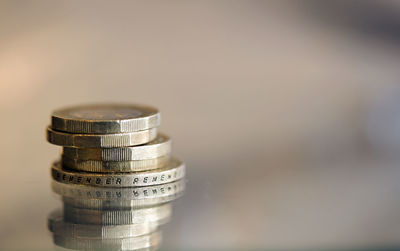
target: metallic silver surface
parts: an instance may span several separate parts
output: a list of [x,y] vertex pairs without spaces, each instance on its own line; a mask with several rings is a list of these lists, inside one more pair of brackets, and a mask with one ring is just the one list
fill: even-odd
[[137,187],[114,188],[106,187],[96,187],[83,185],[67,184],[61,183],[56,181],[52,181],[51,185],[53,192],[61,196],[73,199],[107,200],[135,200],[139,201],[144,200],[156,199],[173,196],[177,195],[183,192],[185,188],[185,183],[184,179],[182,179],[177,181],[169,183],[151,186]]
[[104,239],[77,238],[70,238],[63,236],[53,235],[53,240],[55,244],[63,248],[71,249],[76,250],[86,250],[84,251],[92,250],[117,251],[134,250],[138,250],[150,248],[159,246],[161,239],[161,232],[153,232],[153,233],[146,235],[135,237],[124,238]]
[[54,211],[48,218],[48,227],[53,233],[54,243],[60,248],[83,250],[152,250],[158,246],[160,241],[160,234],[156,232],[159,226],[169,221],[172,213],[171,201],[181,196],[185,187],[185,165],[178,159],[171,157],[171,140],[166,134],[157,134],[157,127],[160,122],[160,115],[156,109],[148,107],[121,105],[86,105],[55,111],[52,115],[52,124],[47,129],[47,140],[53,144],[63,146],[61,161],[54,162],[51,169],[53,191],[60,195],[63,205],[63,210]]
[[137,200],[112,200],[90,199],[76,199],[65,197],[62,198],[64,204],[76,208],[88,209],[99,210],[129,210],[138,209],[146,207],[150,207],[155,206],[169,202],[170,202],[180,197],[183,193],[182,192],[173,195],[162,197]]
[[70,184],[77,184],[108,187],[129,187],[148,186],[169,183],[183,178],[185,174],[185,166],[181,161],[175,158],[172,158],[166,167],[149,171],[130,173],[114,173],[110,174],[81,172],[62,168],[60,162],[57,162],[52,165],[51,172],[53,179],[60,182]]
[[93,104],[89,105],[85,105],[70,107],[54,111],[51,116],[52,124],[52,129],[65,132],[90,134],[95,133],[104,134],[133,132],[145,130],[156,127],[160,124],[160,115],[157,109],[152,107],[140,105],[114,104]]
[[63,150],[63,155],[71,159],[87,160],[116,161],[128,161],[150,159],[154,159],[163,156],[171,154],[171,141],[169,137],[165,134],[159,133],[155,139],[151,141],[144,145],[140,145],[132,147],[104,148],[86,148],[64,147]]
[[158,227],[158,223],[147,222],[140,224],[112,225],[82,224],[78,224],[64,221],[62,210],[57,210],[52,212],[49,216],[48,221],[48,227],[50,231],[59,236],[77,238],[107,239],[116,238],[121,238],[134,237],[148,234],[155,231]]
[[54,130],[49,127],[47,129],[47,138],[48,142],[57,145],[75,147],[90,148],[105,147],[103,148],[118,147],[133,146],[138,145],[145,144],[155,139],[157,135],[157,129],[152,127],[152,129],[134,132],[125,133],[109,134],[75,134],[57,131]]
[[120,172],[132,172],[145,171],[157,169],[165,167],[168,164],[170,157],[169,155],[163,156],[153,159],[149,159],[129,161],[109,161],[89,160],[71,159],[62,154],[62,165],[67,168],[80,171],[93,172],[101,173]]
[[132,210],[101,210],[89,209],[77,208],[64,204],[64,220],[67,222],[83,224],[117,225],[136,224],[151,222],[156,222],[162,224],[168,221],[170,217],[172,212],[172,208],[170,203],[166,203],[164,204],[152,207],[136,209]]

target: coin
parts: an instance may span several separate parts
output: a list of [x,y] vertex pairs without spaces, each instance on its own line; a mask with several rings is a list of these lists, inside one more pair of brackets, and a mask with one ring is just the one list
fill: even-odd
[[159,205],[165,203],[170,202],[180,197],[183,193],[181,192],[176,194],[162,197],[137,200],[112,200],[90,199],[76,199],[65,197],[63,199],[63,203],[68,205],[72,207],[85,209],[104,210],[130,210]]
[[[114,188],[106,187],[97,187],[80,185],[70,184],[65,184],[55,181],[51,182],[52,191],[61,196],[73,199],[108,200],[146,200],[155,199],[172,196],[179,194],[184,191],[185,187],[185,182],[183,179],[174,182],[151,186],[135,187]],[[163,201],[159,202],[162,203]]]
[[161,232],[153,232],[153,233],[146,235],[135,237],[124,238],[102,239],[78,238],[73,238],[57,235],[53,235],[53,241],[56,245],[66,249],[81,250],[85,251],[90,250],[118,251],[133,250],[147,250],[147,248],[158,247],[161,241]]
[[130,161],[107,161],[87,160],[71,159],[63,155],[62,158],[62,165],[70,169],[89,172],[109,173],[116,172],[129,172],[146,171],[161,168],[165,166],[168,162],[170,157],[168,156],[164,156],[154,159],[149,159]]
[[131,187],[148,186],[169,183],[183,178],[185,174],[185,166],[181,161],[173,157],[168,164],[163,168],[147,171],[132,173],[95,173],[76,171],[62,168],[60,162],[54,163],[51,169],[51,173],[54,180],[64,183],[71,184],[78,184],[108,187]]
[[165,134],[159,133],[155,139],[146,144],[132,147],[104,148],[86,148],[64,147],[63,150],[63,155],[71,159],[88,160],[115,161],[129,161],[149,159],[154,159],[163,156],[171,154],[171,141],[169,137]]
[[140,224],[112,225],[81,224],[72,223],[64,221],[62,210],[57,210],[52,212],[49,216],[48,221],[48,227],[50,231],[57,235],[65,237],[82,238],[104,239],[117,238],[121,238],[134,237],[143,235],[148,234],[155,231],[158,227],[158,223],[154,223],[148,222]]
[[[63,196],[62,200],[64,204],[76,208],[88,209],[105,210],[127,210],[138,209],[140,208],[154,206],[170,202],[180,197],[183,193],[183,191],[179,184],[177,185],[173,185],[162,187],[153,186],[149,187],[141,192],[145,194],[145,198],[139,199],[123,200],[125,199],[88,199],[79,197],[77,198]],[[165,188],[168,189],[175,190],[175,192],[169,192],[163,189]],[[134,191],[135,197],[140,195],[139,191]],[[162,192],[160,191],[164,191],[164,194],[157,195]]]
[[113,147],[119,147],[132,146],[136,145],[145,144],[155,139],[157,135],[157,129],[153,128],[148,130],[126,133],[110,134],[75,134],[56,131],[48,127],[47,130],[47,141],[55,145],[75,147],[91,148],[102,147],[106,148]]
[[75,208],[68,205],[64,205],[64,220],[71,223],[88,224],[115,225],[138,224],[149,222],[157,222],[161,224],[165,223],[170,217],[172,212],[172,208],[170,203],[166,203],[158,206],[146,208],[131,210],[101,210],[89,209]]
[[79,133],[90,134],[97,133],[101,134],[120,133],[133,132],[145,130],[156,127],[160,124],[160,115],[157,109],[152,107],[141,105],[115,104],[91,104],[87,105],[75,106],[54,111],[51,116],[52,124],[52,129],[72,133]]

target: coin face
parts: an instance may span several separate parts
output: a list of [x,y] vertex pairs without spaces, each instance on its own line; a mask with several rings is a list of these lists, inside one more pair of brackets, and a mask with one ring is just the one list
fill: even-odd
[[87,105],[72,107],[65,109],[54,111],[53,116],[67,119],[86,120],[118,120],[138,118],[142,116],[148,116],[157,113],[157,110],[149,107],[138,106],[117,104],[101,104],[97,105]]
[[118,104],[89,104],[87,105],[75,106],[54,111],[52,114],[52,129],[72,133],[110,133],[133,132],[157,127],[160,123],[160,116],[157,109],[149,106],[140,105]]

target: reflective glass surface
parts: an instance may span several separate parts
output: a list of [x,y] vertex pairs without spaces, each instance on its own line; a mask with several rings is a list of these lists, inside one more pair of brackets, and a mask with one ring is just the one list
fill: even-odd
[[[0,250],[309,250],[400,250],[400,109],[399,42],[400,6],[397,1],[149,1],[41,1],[0,1],[0,149],[1,163]],[[162,119],[160,130],[172,138],[172,155],[185,161],[187,173],[182,181],[162,186],[137,189],[102,189],[93,187],[64,185],[53,182],[50,170],[52,163],[59,158],[60,147],[46,143],[45,130],[50,122],[51,111],[66,106],[95,102],[141,103],[159,108]]]

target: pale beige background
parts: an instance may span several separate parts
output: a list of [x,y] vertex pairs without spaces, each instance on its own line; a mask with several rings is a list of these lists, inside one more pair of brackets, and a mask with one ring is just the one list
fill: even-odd
[[208,248],[359,246],[399,242],[400,227],[399,174],[397,162],[379,158],[366,133],[372,106],[399,84],[399,49],[397,45],[321,21],[308,12],[306,4],[273,1],[1,1],[0,6],[0,44],[1,178],[2,204],[0,214],[0,243],[5,249],[26,247],[51,248],[52,244],[45,228],[45,219],[48,212],[59,204],[52,199],[49,187],[49,165],[57,156],[59,148],[46,143],[44,133],[52,109],[78,103],[114,101],[142,103],[158,106],[162,113],[162,130],[172,136],[174,153],[186,161],[188,169],[188,194],[177,205],[173,222],[166,226],[165,246]]

